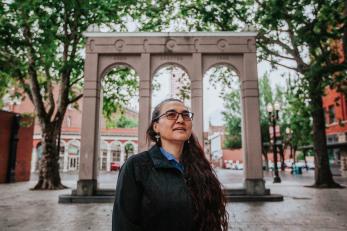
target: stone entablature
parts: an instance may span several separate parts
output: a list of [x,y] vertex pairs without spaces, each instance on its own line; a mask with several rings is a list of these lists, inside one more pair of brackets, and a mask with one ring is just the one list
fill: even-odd
[[[226,53],[231,54],[242,54],[256,51],[255,40],[256,33],[252,32],[235,33],[231,32],[216,32],[212,33],[208,32],[182,33],[112,33],[87,32],[83,35],[88,38],[86,48],[86,53],[119,54],[130,54],[149,53],[153,54],[174,53],[186,54],[199,53],[203,53],[214,54],[218,53],[219,59],[224,60],[229,58],[220,54]],[[179,56],[175,57],[163,55],[159,57],[165,60],[182,61],[184,57]],[[117,61],[123,61],[127,60],[127,56],[114,56],[113,59]]]

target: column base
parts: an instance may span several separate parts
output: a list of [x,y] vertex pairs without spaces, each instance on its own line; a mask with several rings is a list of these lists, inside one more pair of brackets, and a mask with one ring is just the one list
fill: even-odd
[[77,185],[77,189],[73,194],[80,196],[91,196],[95,195],[97,188],[97,180],[95,179],[91,179],[93,180],[78,180]]
[[249,195],[265,195],[267,192],[265,188],[265,181],[262,179],[245,179],[244,184],[244,189],[246,190],[246,194]]

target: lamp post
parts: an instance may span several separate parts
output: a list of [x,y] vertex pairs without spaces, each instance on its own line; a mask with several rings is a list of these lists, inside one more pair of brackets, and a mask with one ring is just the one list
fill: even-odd
[[278,113],[280,109],[280,104],[277,102],[275,102],[274,105],[270,104],[270,102],[267,106],[267,110],[269,115],[269,120],[272,125],[273,131],[273,148],[274,166],[274,170],[275,174],[273,183],[281,183],[281,179],[279,176],[277,165],[277,152],[276,141],[277,143],[276,136],[276,123],[279,118]]

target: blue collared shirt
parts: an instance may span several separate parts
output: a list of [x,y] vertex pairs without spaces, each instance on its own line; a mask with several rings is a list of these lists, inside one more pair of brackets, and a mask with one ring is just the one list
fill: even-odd
[[160,146],[160,150],[163,155],[170,161],[170,163],[182,173],[184,172],[184,166],[176,160],[176,158],[170,153],[165,150],[161,147]]

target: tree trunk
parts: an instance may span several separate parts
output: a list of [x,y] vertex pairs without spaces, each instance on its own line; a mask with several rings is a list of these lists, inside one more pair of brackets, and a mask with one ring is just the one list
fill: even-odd
[[42,126],[42,157],[39,163],[39,178],[38,182],[32,190],[50,190],[63,189],[68,188],[62,184],[59,172],[59,152],[57,144],[57,135],[58,137],[56,126],[53,125],[57,124],[53,122],[48,126]]
[[319,83],[319,76],[314,80],[316,81],[311,81],[312,86],[311,87],[310,96],[312,108],[313,130],[313,143],[315,155],[315,182],[313,187],[324,188],[336,188],[341,186],[334,181],[330,168],[328,156],[326,139],[325,126],[325,118],[322,99],[321,95],[318,89]]

